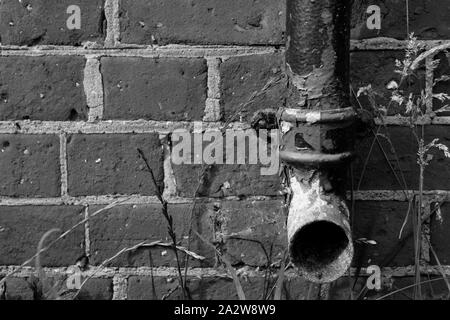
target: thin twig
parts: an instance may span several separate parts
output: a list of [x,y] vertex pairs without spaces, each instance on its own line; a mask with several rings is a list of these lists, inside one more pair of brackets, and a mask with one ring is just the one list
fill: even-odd
[[[116,259],[123,254],[128,252],[133,251],[144,248],[167,247],[171,248],[174,246],[170,243],[164,243],[160,241],[155,241],[150,243],[146,241],[137,244],[131,247],[123,248],[113,256],[105,260],[97,267],[95,271],[90,274],[83,282],[78,290],[78,291],[74,298],[76,298],[81,291],[82,288],[91,278],[112,261]],[[189,255],[193,258],[200,260],[204,260],[205,258],[180,246],[176,246],[176,249],[185,253]]]
[[238,296],[240,300],[246,300],[246,298],[240,282],[238,277],[237,276],[236,271],[232,266],[229,260],[212,244],[201,235],[195,230],[191,231],[203,242],[208,246],[213,249],[225,264],[227,268],[228,272],[229,272],[233,279]]
[[280,268],[278,278],[276,284],[276,289],[274,295],[274,300],[281,300],[282,294],[282,290],[284,281],[285,273],[285,257],[283,254],[283,257]]
[[[273,85],[279,83],[284,77],[278,77],[278,78],[270,78],[263,87],[263,88],[258,91],[253,92],[249,98],[244,102],[239,105],[236,111],[231,117],[229,117],[222,127],[221,132],[222,136],[225,136],[226,130],[232,122],[239,114],[243,110],[258,97],[260,96]],[[195,210],[197,198],[200,189],[204,182],[203,183],[207,169],[211,166],[202,165],[201,171],[199,177],[196,189],[193,196],[193,202],[190,210],[189,217],[188,245],[187,247],[189,250],[191,243],[191,239],[193,220],[193,214]],[[185,285],[187,280],[186,276],[189,263],[189,257],[187,256],[185,260],[185,277],[184,281]]]
[[139,155],[145,164],[149,173],[150,173],[151,179],[155,188],[157,197],[161,203],[162,207],[162,213],[166,220],[168,225],[168,233],[172,241],[172,251],[174,252],[176,260],[179,279],[180,285],[182,287],[184,299],[190,298],[190,295],[188,289],[185,285],[186,284],[183,279],[183,274],[182,276],[180,261],[177,248],[177,237],[174,229],[173,222],[173,218],[168,212],[168,202],[164,199],[160,189],[157,183],[152,169],[145,155],[142,150],[138,148],[137,150]]
[[153,260],[152,253],[149,249],[148,253],[149,257],[150,269],[151,278],[152,292],[154,300],[157,300],[157,294],[155,285],[154,270],[154,265]]
[[[397,293],[399,293],[408,289],[413,288],[417,285],[415,282],[414,284],[407,286],[389,293],[383,296],[376,299],[377,300],[382,300]],[[441,280],[445,280],[441,277],[439,278],[433,279],[420,282],[420,285],[429,283]]]
[[449,292],[447,296],[447,298],[450,297],[450,281],[449,281],[447,276],[441,263],[428,237],[425,237],[428,243],[430,249],[435,259],[438,266],[440,272],[442,276],[445,281],[447,288]]
[[[408,239],[412,236],[413,236],[414,230],[411,230],[403,236],[403,237],[400,241],[391,251],[387,256],[382,262],[379,267],[383,267],[389,264],[394,256],[395,256],[406,243]],[[422,218],[422,223],[429,219],[433,214],[437,211],[444,201],[441,201],[433,210],[428,213],[425,214]],[[363,288],[357,298],[357,300],[358,300],[365,295],[365,294],[368,290],[366,286],[363,286]],[[414,287],[415,285],[411,286]]]

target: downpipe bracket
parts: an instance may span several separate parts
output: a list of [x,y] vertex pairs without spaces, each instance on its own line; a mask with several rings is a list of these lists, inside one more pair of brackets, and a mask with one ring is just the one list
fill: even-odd
[[[330,166],[350,161],[354,154],[352,151],[335,152],[331,153],[325,150],[336,149],[332,146],[320,145],[320,140],[315,139],[311,142],[306,140],[305,136],[317,133],[329,138],[322,141],[333,144],[336,141],[331,136],[338,131],[347,130],[346,128],[352,125],[354,120],[357,118],[357,114],[351,106],[347,108],[326,110],[285,109],[281,110],[278,115],[278,119],[291,124],[291,131],[284,135],[280,150],[280,157],[282,161],[294,167],[302,167],[306,166],[315,167],[319,167]],[[329,132],[324,131],[329,130]]]
[[351,161],[354,155],[353,151],[343,150],[352,148],[351,142],[352,138],[348,136],[357,114],[351,106],[347,108],[326,110],[284,109],[278,113],[278,118],[285,123],[289,123],[289,131],[284,132],[280,149],[280,157],[282,161],[296,168],[300,167],[329,167]]

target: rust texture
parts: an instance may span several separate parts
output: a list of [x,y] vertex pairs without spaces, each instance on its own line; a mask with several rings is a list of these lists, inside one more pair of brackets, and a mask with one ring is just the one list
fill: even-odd
[[293,107],[297,107],[326,110],[349,105],[349,92],[348,88],[349,78],[349,65],[350,27],[351,5],[349,0],[338,1],[330,0],[287,0],[287,43],[286,62],[290,79],[291,99],[287,102]]

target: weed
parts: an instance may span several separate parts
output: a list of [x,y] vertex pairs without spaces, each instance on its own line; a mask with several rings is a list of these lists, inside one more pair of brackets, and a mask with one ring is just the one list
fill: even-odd
[[[415,273],[416,282],[414,295],[415,299],[422,299],[421,284],[421,256],[422,238],[425,210],[426,203],[424,197],[424,178],[426,169],[434,157],[432,152],[436,150],[442,152],[446,158],[450,158],[450,153],[447,146],[439,142],[439,139],[434,139],[430,142],[425,142],[424,127],[419,120],[429,115],[427,104],[430,99],[437,99],[443,102],[450,100],[450,96],[442,93],[431,95],[423,89],[418,96],[410,91],[409,85],[404,86],[410,77],[417,77],[416,71],[420,63],[434,56],[437,52],[449,48],[445,46],[440,46],[419,54],[421,50],[418,40],[411,34],[408,41],[403,61],[397,60],[395,66],[395,71],[400,77],[399,82],[392,81],[386,86],[391,92],[390,102],[387,107],[380,105],[377,101],[380,94],[374,91],[371,85],[360,88],[355,96],[359,104],[361,112],[366,118],[368,114],[377,119],[381,122],[376,131],[372,131],[374,139],[368,155],[365,161],[363,170],[357,189],[359,190],[369,158],[377,141],[396,179],[402,187],[409,202],[408,208],[404,222],[399,232],[399,240],[401,238],[408,219],[412,219],[413,228]],[[417,191],[412,195],[407,193],[408,187],[403,176],[399,176],[387,157],[379,141],[379,136],[387,140],[396,159],[396,165],[400,168],[399,158],[390,138],[385,119],[392,104],[396,104],[404,109],[404,113],[408,119],[411,131],[417,146],[417,164],[419,168],[419,181]],[[369,110],[362,108],[359,100],[360,96],[366,96],[370,106]],[[431,60],[428,67],[430,73],[439,65],[439,60]],[[445,76],[435,80],[433,85],[450,78]],[[411,236],[409,232],[400,243]],[[385,134],[381,135],[380,130],[383,126]],[[444,278],[447,283],[446,275],[442,272]],[[435,256],[434,248],[430,248]],[[450,285],[448,288],[450,294]],[[438,261],[437,256],[434,257]]]

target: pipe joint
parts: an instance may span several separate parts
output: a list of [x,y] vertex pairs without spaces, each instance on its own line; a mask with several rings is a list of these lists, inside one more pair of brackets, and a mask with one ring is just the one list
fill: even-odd
[[341,164],[350,160],[353,155],[352,147],[353,147],[351,129],[353,122],[357,115],[352,107],[339,109],[325,110],[285,109],[280,113],[278,117],[281,121],[289,123],[288,130],[284,132],[281,144],[280,153],[281,160],[295,168],[304,167],[328,167]]

